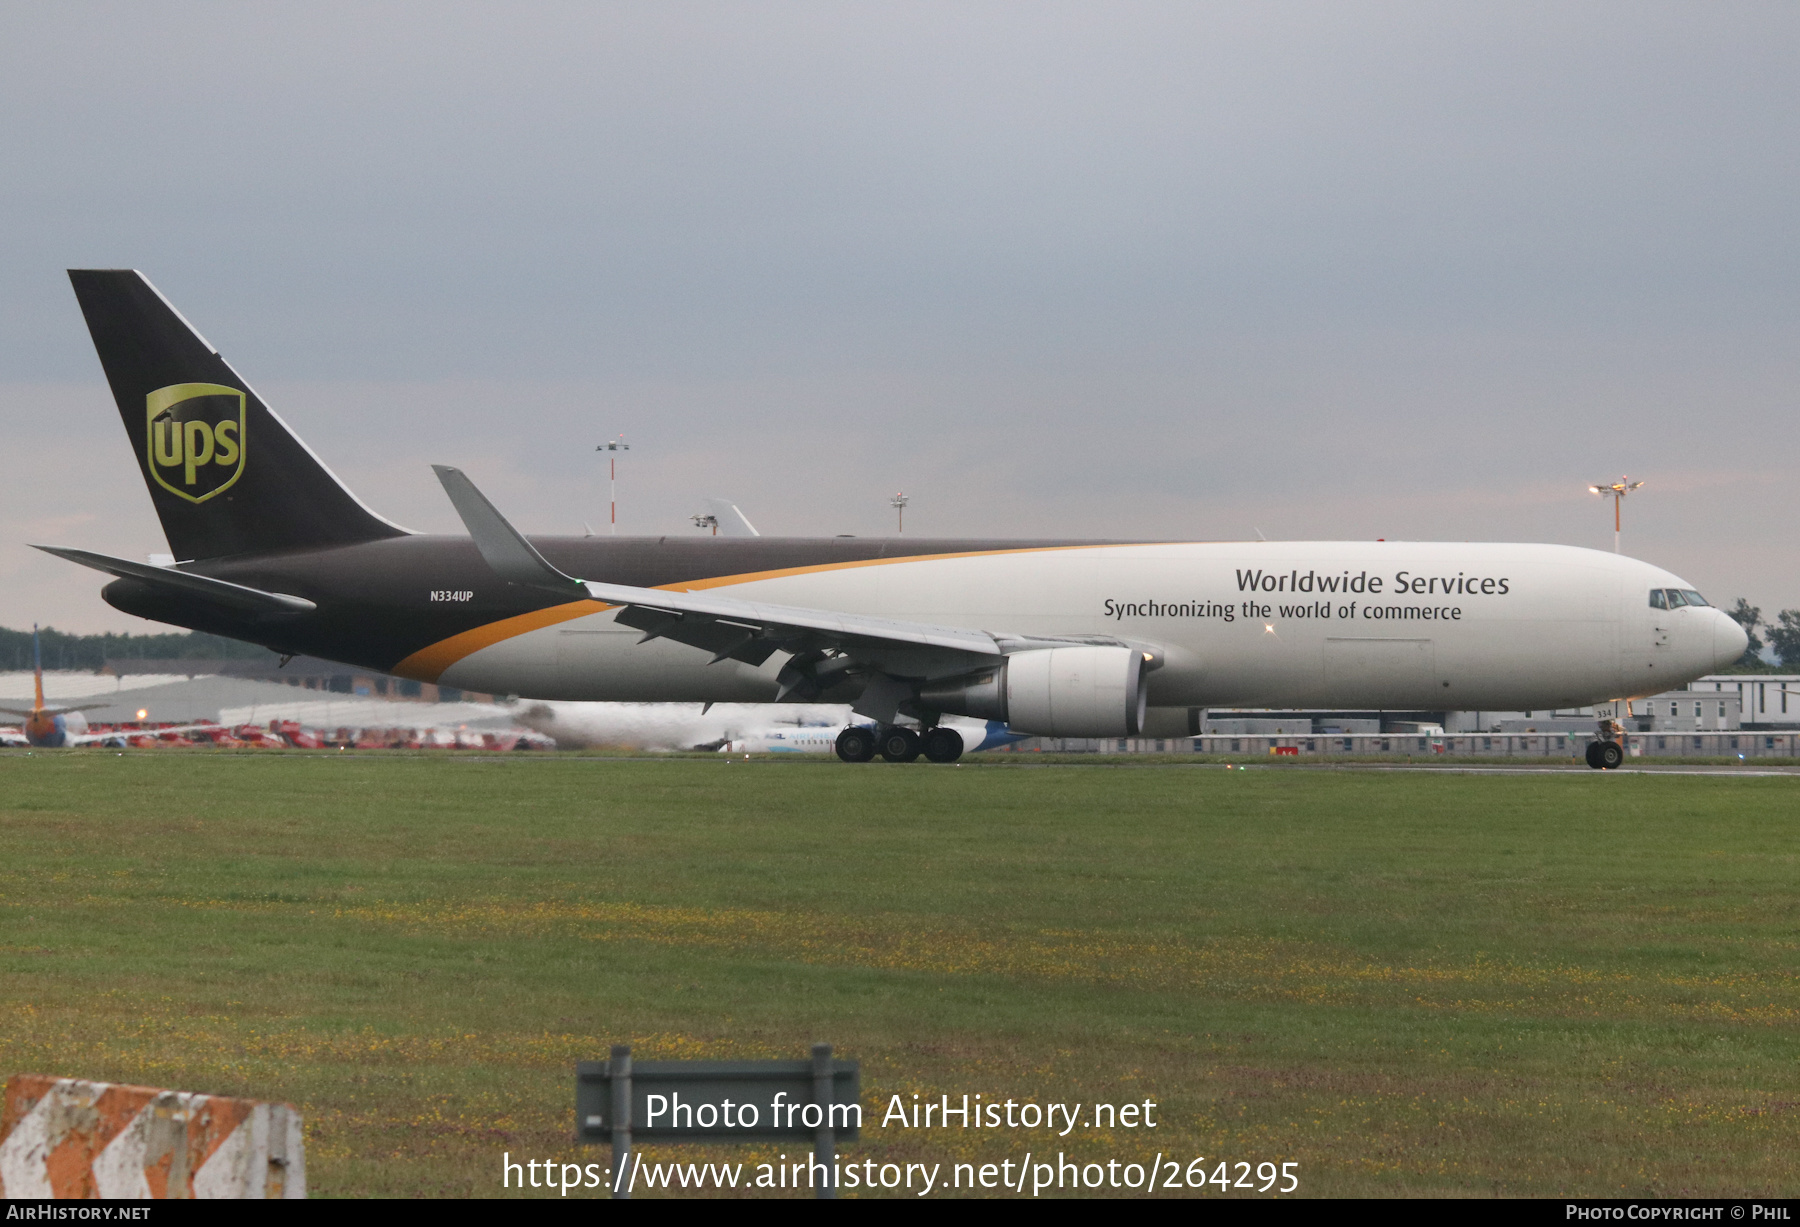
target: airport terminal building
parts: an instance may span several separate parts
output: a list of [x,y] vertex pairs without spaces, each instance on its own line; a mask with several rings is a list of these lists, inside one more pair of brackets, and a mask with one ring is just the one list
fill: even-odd
[[[97,672],[45,671],[46,701],[52,706],[81,705],[89,725],[180,725],[208,723],[230,726],[287,721],[324,729],[405,728],[442,732],[497,732],[517,725],[517,712],[492,696],[410,681],[309,657],[296,657],[282,667],[273,655],[266,660],[114,660]],[[31,672],[0,673],[0,700],[15,706],[31,701],[34,682]]]

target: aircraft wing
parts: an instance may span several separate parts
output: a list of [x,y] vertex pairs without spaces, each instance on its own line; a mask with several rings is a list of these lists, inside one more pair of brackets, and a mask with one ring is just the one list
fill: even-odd
[[[793,656],[779,675],[779,697],[817,698],[852,673],[885,675],[890,679],[932,679],[966,673],[1015,651],[1076,643],[1139,647],[1108,636],[1033,637],[886,618],[871,615],[753,602],[706,592],[681,592],[575,579],[552,565],[518,532],[459,469],[433,466],[482,556],[502,580],[571,597],[581,595],[621,608],[616,621],[645,632],[644,639],[666,638],[713,652],[713,664],[730,658],[758,666],[779,650]],[[1160,662],[1160,648],[1145,652],[1151,668]]]
[[714,663],[730,658],[759,666],[778,650],[795,657],[781,673],[781,698],[796,692],[815,698],[854,666],[897,677],[942,677],[970,671],[1005,654],[1001,639],[987,632],[854,614],[746,601],[707,593],[682,592],[591,582],[585,585],[591,598],[621,607],[616,621],[645,631],[644,639],[667,638],[711,651]]
[[835,643],[874,640],[990,656],[1005,654],[998,638],[988,632],[854,614],[740,600],[704,592],[683,592],[587,581],[584,585],[592,599],[626,607],[633,620],[619,619],[648,632],[647,637],[680,638],[675,632],[680,622],[709,623],[757,633],[766,638],[794,639],[812,636]]
[[18,709],[7,707],[0,707],[0,714],[30,717],[35,714],[54,715],[108,708],[121,705],[121,700],[115,699],[107,701],[68,706],[46,707],[40,711],[32,709]]
[[313,602],[300,597],[266,591],[164,566],[134,562],[76,549],[39,545],[33,547],[69,561],[120,577],[138,580],[157,586],[174,589],[228,606],[266,614],[290,614],[311,612],[317,608]]

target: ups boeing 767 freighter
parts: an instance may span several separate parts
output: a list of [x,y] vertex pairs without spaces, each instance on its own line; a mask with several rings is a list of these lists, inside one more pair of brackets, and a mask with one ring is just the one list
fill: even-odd
[[[525,537],[456,468],[435,469],[469,536],[415,534],[361,503],[139,272],[78,269],[70,277],[175,560],[164,566],[45,545],[49,552],[118,577],[102,590],[109,604],[132,615],[447,686],[551,700],[847,703],[868,721],[838,734],[841,757],[954,760],[964,745],[945,715],[1004,722],[1014,733],[1080,737],[1139,736],[1150,708],[1207,707],[1537,710],[1618,700],[1671,689],[1739,657],[1746,634],[1677,575],[1632,558],[1564,546],[1479,543]],[[1589,761],[1616,766],[1619,746],[1602,740]]]

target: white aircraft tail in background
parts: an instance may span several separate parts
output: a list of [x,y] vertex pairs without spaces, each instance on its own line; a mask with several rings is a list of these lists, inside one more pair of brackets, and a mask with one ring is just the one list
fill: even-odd
[[752,538],[761,536],[741,510],[729,500],[717,498],[708,498],[704,500],[707,510],[706,516],[696,518],[700,522],[710,521],[717,535],[732,538]]

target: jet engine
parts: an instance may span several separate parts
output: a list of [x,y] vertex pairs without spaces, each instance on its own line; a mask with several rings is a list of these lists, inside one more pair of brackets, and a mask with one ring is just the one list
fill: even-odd
[[1014,652],[996,665],[972,673],[927,683],[918,694],[918,706],[932,711],[1003,721],[1015,732],[1061,737],[1119,737],[1139,735],[1144,726],[1147,692],[1143,653],[1126,647],[1074,645]]

